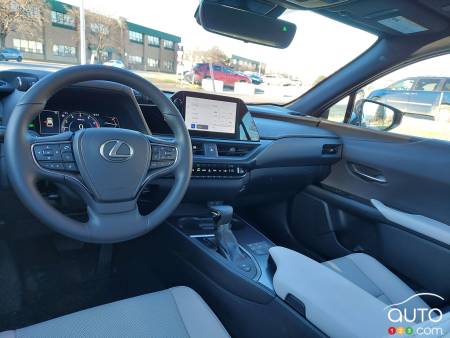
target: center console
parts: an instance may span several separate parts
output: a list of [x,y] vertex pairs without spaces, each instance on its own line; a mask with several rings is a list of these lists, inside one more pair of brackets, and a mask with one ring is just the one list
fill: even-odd
[[193,216],[180,214],[174,217],[169,220],[170,225],[180,232],[196,245],[198,245],[202,251],[226,269],[231,270],[246,279],[248,279],[265,287],[269,292],[273,292],[272,280],[273,278],[273,271],[269,262],[269,248],[276,245],[243,219],[233,213],[233,207],[220,204],[210,203],[199,216]]
[[[155,253],[166,257],[159,268],[168,278],[172,285],[188,285],[196,290],[214,310],[232,337],[324,337],[321,333],[300,313],[275,294],[273,280],[276,268],[269,257],[269,248],[276,246],[267,237],[225,205],[183,204],[165,224],[157,229],[155,240],[159,245],[155,248]],[[224,213],[226,218],[220,218]]]

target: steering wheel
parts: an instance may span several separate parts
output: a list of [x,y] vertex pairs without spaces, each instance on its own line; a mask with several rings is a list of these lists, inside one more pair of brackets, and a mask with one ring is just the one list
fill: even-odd
[[[40,220],[56,231],[67,236],[84,242],[101,243],[111,243],[123,241],[143,235],[162,223],[175,209],[181,201],[189,184],[192,165],[192,150],[190,138],[182,116],[174,105],[156,86],[139,76],[126,70],[98,65],[84,65],[66,68],[43,78],[25,93],[15,108],[8,122],[5,138],[5,152],[9,181],[24,205]],[[77,83],[92,80],[103,80],[115,82],[134,88],[152,100],[162,112],[164,119],[174,134],[174,139],[168,140],[130,130],[115,128],[93,128],[81,130],[75,133],[67,132],[53,136],[41,137],[33,135],[28,131],[29,124],[44,108],[48,99],[61,89]],[[87,205],[88,222],[81,222],[68,217],[54,208],[42,197],[37,188],[36,182],[43,179],[49,179],[69,186],[77,192]],[[173,186],[163,202],[148,215],[141,215],[138,209],[137,201],[144,187],[156,178],[170,174],[175,177]]]

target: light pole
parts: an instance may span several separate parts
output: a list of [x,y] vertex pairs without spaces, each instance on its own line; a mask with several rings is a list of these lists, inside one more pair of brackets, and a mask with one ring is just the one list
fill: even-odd
[[79,28],[80,34],[80,64],[86,64],[86,44],[85,23],[85,15],[84,4],[84,0],[81,0],[80,11],[80,30]]

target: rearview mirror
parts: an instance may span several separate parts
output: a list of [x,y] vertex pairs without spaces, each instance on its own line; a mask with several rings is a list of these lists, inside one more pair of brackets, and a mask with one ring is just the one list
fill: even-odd
[[391,106],[372,100],[364,99],[358,101],[355,106],[355,110],[350,121],[351,124],[375,130],[386,131],[390,130],[400,125],[403,117],[403,112]]
[[296,30],[296,25],[276,18],[270,17],[224,5],[204,0],[202,0],[195,14],[198,23],[207,31],[248,42],[278,48],[285,48],[289,46],[295,36]]

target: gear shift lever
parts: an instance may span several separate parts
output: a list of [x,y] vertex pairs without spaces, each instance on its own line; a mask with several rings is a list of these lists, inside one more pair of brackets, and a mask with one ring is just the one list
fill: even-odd
[[241,262],[247,260],[247,259],[240,250],[238,242],[231,229],[231,224],[233,213],[233,208],[230,206],[211,203],[208,203],[208,208],[212,211],[215,228],[215,234],[216,242],[218,249],[219,253],[228,259],[239,264]]

